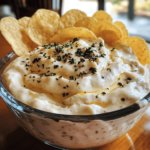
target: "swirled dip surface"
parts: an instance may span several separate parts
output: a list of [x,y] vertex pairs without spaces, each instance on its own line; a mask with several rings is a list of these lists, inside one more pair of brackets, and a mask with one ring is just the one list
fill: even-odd
[[81,115],[96,114],[113,111],[130,105],[142,98],[149,92],[149,72],[146,66],[142,66],[139,62],[135,54],[130,47],[121,43],[118,43],[115,48],[105,46],[104,41],[100,38],[95,41],[91,40],[75,39],[72,41],[67,41],[66,43],[60,44],[55,43],[42,46],[29,53],[28,53],[21,57],[18,57],[9,64],[4,71],[2,78],[7,88],[14,97],[26,104],[38,109],[55,113]]

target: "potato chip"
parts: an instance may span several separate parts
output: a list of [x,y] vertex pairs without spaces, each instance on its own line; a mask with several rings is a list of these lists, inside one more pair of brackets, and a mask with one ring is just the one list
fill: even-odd
[[67,40],[72,40],[77,37],[77,38],[90,39],[96,40],[97,38],[94,34],[94,33],[89,30],[85,28],[79,27],[71,27],[73,28],[68,28],[63,30],[52,38],[50,41],[50,42],[54,42],[61,43],[66,41]]
[[1,20],[1,32],[2,34],[8,42],[12,47],[15,52],[18,56],[22,56],[23,55],[29,51],[31,51],[36,47],[38,46],[29,38],[29,37],[27,32],[25,28],[20,25],[19,25],[18,21],[14,18],[10,17],[6,17]]
[[95,13],[94,14],[92,17],[96,18],[99,22],[100,21],[106,20],[112,22],[112,19],[110,15],[104,11],[102,10],[100,10]]
[[87,27],[91,24],[94,24],[98,21],[94,18],[92,17],[86,17],[76,22],[74,26],[76,27],[80,27],[89,28]]
[[28,25],[28,33],[30,37],[33,41],[39,45],[43,45],[47,43],[49,43],[50,38],[54,36],[56,34],[58,26],[58,23],[60,18],[59,14],[53,11],[42,9],[40,9],[35,12],[35,13],[31,18]]
[[18,20],[19,24],[23,26],[25,28],[27,28],[29,20],[30,20],[30,17],[23,17]]
[[132,36],[134,37],[128,37],[128,38],[126,42],[127,46],[128,44],[136,54],[136,55],[138,58],[141,64],[145,65],[150,63],[150,55],[149,48],[147,44],[144,39],[141,39],[143,38]]
[[87,16],[86,13],[85,13],[82,11],[75,9],[73,9],[68,11],[60,18],[60,22],[63,24],[63,28],[66,28],[73,27],[76,22],[80,20],[81,20]]
[[123,35],[122,40],[121,38],[120,42],[125,43],[127,39],[129,36],[128,30],[127,30],[125,25],[121,22],[120,21],[117,21],[113,23],[118,26],[122,31]]
[[1,19],[0,21],[0,31],[1,29]]
[[105,43],[111,46],[113,46],[118,42],[120,41],[123,35],[121,29],[119,27],[112,23],[108,21],[98,21],[98,22],[94,24],[90,24],[89,27],[90,30],[98,37],[100,37],[104,39]]

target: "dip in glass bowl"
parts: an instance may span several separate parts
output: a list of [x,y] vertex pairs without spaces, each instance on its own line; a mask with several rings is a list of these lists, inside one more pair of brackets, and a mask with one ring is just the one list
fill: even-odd
[[[46,144],[62,149],[80,149],[97,148],[114,140],[118,138],[130,130],[140,119],[148,106],[147,104],[150,99],[149,94],[141,100],[138,101],[132,105],[125,108],[114,111],[101,114],[91,115],[69,115],[57,114],[44,111],[36,109],[25,104],[14,98],[5,88],[1,78],[0,79],[0,94],[6,104],[16,119],[17,123],[25,130],[36,138],[42,141]],[[8,63],[15,58],[14,52],[11,52],[3,58],[0,62],[0,76],[2,75],[3,70]]]

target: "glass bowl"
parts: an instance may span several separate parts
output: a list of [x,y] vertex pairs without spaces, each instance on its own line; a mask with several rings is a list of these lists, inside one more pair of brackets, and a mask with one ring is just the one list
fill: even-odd
[[91,115],[68,115],[56,114],[39,110],[29,106],[21,102],[13,97],[5,88],[2,82],[1,76],[4,68],[10,61],[16,57],[14,53],[15,52],[11,52],[5,56],[0,62],[0,95],[3,99],[9,109],[16,119],[17,123],[26,131],[32,135],[36,138],[42,141],[46,144],[60,149],[93,149],[97,148],[114,140],[118,138],[127,132],[139,121],[146,109],[147,109],[148,105],[147,105],[150,100],[150,94],[146,95],[143,99],[138,101],[132,105],[125,108],[119,110],[101,114]]

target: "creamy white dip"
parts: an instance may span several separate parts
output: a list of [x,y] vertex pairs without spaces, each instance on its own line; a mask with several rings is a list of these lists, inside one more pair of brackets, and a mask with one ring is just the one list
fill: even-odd
[[9,64],[5,69],[2,76],[3,80],[7,88],[14,97],[26,104],[38,109],[50,112],[62,114],[84,115],[104,113],[104,112],[108,112],[129,106],[145,96],[150,91],[149,80],[149,72],[147,66],[141,65],[132,49],[127,45],[119,43],[114,48],[106,46],[101,38],[97,40],[85,40],[81,39],[73,42],[72,41],[68,41],[62,44],[56,45],[58,43],[41,46],[31,52],[26,54],[22,57],[18,57]]

